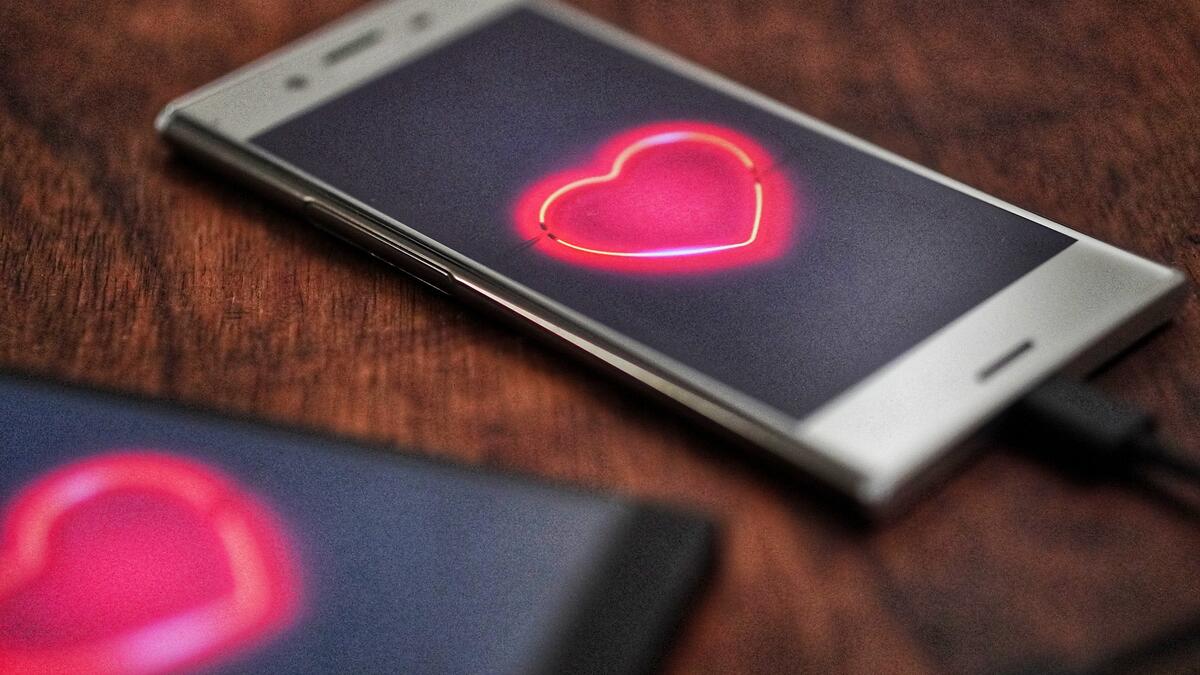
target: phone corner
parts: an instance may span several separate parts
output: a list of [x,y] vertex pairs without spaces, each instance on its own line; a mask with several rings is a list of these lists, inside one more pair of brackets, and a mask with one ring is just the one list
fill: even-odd
[[169,138],[169,131],[177,116],[180,108],[178,100],[174,100],[167,103],[155,116],[153,122],[153,128],[158,136],[165,139]]

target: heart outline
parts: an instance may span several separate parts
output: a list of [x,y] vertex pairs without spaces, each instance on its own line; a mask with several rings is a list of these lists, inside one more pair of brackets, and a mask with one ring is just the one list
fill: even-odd
[[42,574],[48,561],[52,527],[70,511],[96,497],[123,489],[159,491],[181,500],[215,526],[233,582],[233,591],[174,615],[157,618],[127,631],[66,648],[16,649],[0,644],[0,673],[45,672],[134,673],[142,675],[212,664],[279,633],[296,619],[300,598],[298,569],[290,556],[280,522],[264,504],[214,469],[195,461],[153,451],[118,451],[84,459],[46,473],[20,491],[8,505],[0,533],[0,600]]
[[[756,165],[751,157],[737,145],[714,134],[692,131],[667,131],[644,138],[628,146],[616,157],[606,175],[581,178],[562,186],[546,199],[539,210],[539,226],[546,231],[548,237],[563,245],[585,253],[634,258],[651,258],[706,254],[748,246],[757,239],[762,220],[763,202],[763,185]],[[754,176],[755,212],[748,237],[737,243],[699,247],[686,247],[645,251],[608,251],[581,246],[566,241],[551,231],[546,221],[548,212],[554,202],[571,192],[584,187],[614,181],[619,178],[625,164],[636,155],[649,148],[683,141],[707,143],[728,151]]]
[[[649,123],[623,130],[599,143],[592,152],[564,163],[568,168],[555,170],[527,184],[512,204],[512,221],[521,242],[512,252],[531,249],[555,259],[582,267],[637,274],[700,274],[763,263],[776,259],[789,249],[801,223],[793,218],[798,201],[791,170],[779,170],[772,156],[760,142],[741,132],[712,123],[690,120],[676,120]],[[745,237],[733,242],[690,246],[684,245],[653,251],[600,249],[581,245],[554,232],[553,213],[547,225],[543,210],[546,203],[580,185],[591,185],[620,176],[614,168],[623,152],[627,158],[635,154],[631,147],[653,138],[671,134],[681,137],[721,139],[742,152],[732,154],[743,168],[750,168],[738,154],[743,154],[754,167],[754,219]]]

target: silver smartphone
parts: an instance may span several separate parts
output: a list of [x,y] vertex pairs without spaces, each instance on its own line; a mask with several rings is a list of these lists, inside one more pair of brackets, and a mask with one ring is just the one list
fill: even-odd
[[1183,296],[1182,274],[1085,236],[930,171],[562,5],[528,0],[406,0],[374,5],[168,105],[156,123],[162,135],[177,147],[218,165],[306,216],[312,223],[367,250],[439,291],[489,306],[752,444],[805,469],[875,509],[891,506],[950,463],[959,442],[1040,381],[1061,369],[1087,370],[1166,319]]

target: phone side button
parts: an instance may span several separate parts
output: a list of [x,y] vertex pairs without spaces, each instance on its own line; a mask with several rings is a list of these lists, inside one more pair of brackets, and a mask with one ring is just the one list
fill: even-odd
[[380,235],[371,232],[331,209],[315,201],[305,201],[304,212],[307,219],[318,228],[330,233],[347,242],[365,250],[373,256],[398,269],[419,281],[442,293],[451,294],[455,283],[453,276],[446,270],[411,253]]

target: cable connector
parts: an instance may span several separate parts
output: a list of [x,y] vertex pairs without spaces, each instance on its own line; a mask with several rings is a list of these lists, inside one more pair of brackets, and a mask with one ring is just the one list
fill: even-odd
[[1079,381],[1056,377],[1044,383],[1013,406],[1006,419],[1008,435],[1028,446],[1035,446],[1039,452],[1054,451],[1056,456],[1046,457],[1081,472],[1094,475],[1126,472],[1135,468],[1160,468],[1200,483],[1200,465],[1162,443],[1157,437],[1154,419],[1148,414],[1130,405],[1110,398],[1097,389]]

